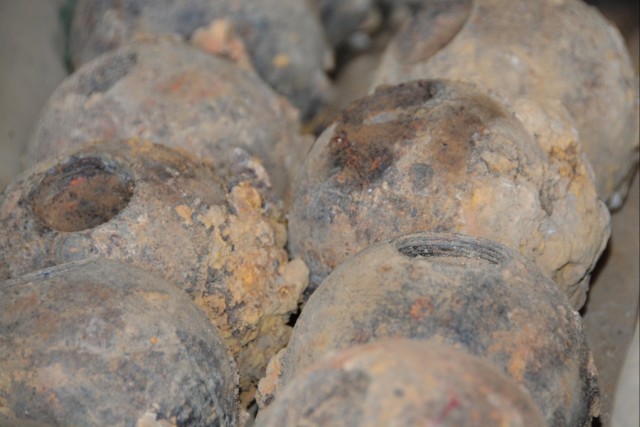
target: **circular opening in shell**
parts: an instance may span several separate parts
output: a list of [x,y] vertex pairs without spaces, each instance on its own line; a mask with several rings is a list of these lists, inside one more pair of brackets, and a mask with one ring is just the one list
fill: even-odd
[[66,232],[72,232],[93,228],[110,220],[126,207],[131,199],[134,189],[134,184],[129,175],[119,170],[115,165],[105,163],[102,159],[90,157],[91,158],[72,158],[49,171],[39,185],[32,194],[32,207],[36,216],[51,229]]
[[505,261],[505,255],[497,248],[492,247],[488,245],[484,245],[480,242],[461,238],[443,239],[423,237],[410,237],[399,242],[396,247],[399,252],[403,255],[410,258],[438,258],[438,262],[463,266],[472,266],[497,265]]

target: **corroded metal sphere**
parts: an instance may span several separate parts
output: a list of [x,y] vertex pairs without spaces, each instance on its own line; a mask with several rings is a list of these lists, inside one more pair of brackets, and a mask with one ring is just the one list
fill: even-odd
[[539,1],[517,0],[421,0],[419,13],[394,38],[387,49],[372,87],[382,84],[395,84],[416,79],[443,78],[476,83],[513,101],[523,97],[539,100],[558,100],[572,116],[584,150],[595,171],[597,194],[613,208],[620,206],[627,192],[631,176],[637,167],[639,154],[638,80],[624,42],[617,29],[594,8],[579,0],[545,0]]
[[558,284],[577,309],[585,302],[591,272],[609,237],[609,214],[603,203],[599,201],[575,133],[563,118],[561,106],[522,102],[517,105],[518,113],[529,110],[523,120],[506,104],[470,85],[443,80],[428,80],[379,88],[374,94],[354,102],[315,142],[293,184],[292,206],[289,216],[290,249],[293,255],[304,259],[311,271],[310,294],[332,269],[352,255],[378,241],[417,231],[456,232],[494,240],[518,251],[533,261]]
[[304,425],[311,427],[359,427],[382,426],[413,427],[439,425],[454,427],[484,426],[489,427],[542,427],[547,425],[531,397],[514,382],[482,360],[468,355],[461,351],[435,342],[391,339],[343,350],[323,359],[297,375],[282,391],[266,411],[259,413],[257,423],[261,427],[291,427]]
[[263,405],[273,397],[278,398],[279,388],[288,385],[304,369],[310,367],[328,352],[391,337],[400,337],[435,341],[451,345],[486,360],[528,391],[550,426],[587,426],[600,410],[595,366],[587,344],[580,317],[554,283],[532,263],[517,253],[494,242],[455,234],[417,233],[372,246],[347,260],[334,270],[311,296],[297,321],[288,346],[273,359],[259,387]]
[[173,284],[130,265],[103,259],[94,261],[78,261],[42,270],[0,283],[0,424],[4,426],[38,426],[71,425],[94,426],[140,426],[161,425],[208,426],[215,425],[233,427],[239,425],[239,408],[237,400],[237,369],[217,331],[189,297]]
[[19,176],[0,196],[0,277],[15,277],[39,269],[75,260],[102,257],[129,263],[155,273],[186,291],[217,327],[238,363],[243,391],[249,390],[262,375],[269,357],[285,345],[290,334],[289,315],[296,310],[302,292],[306,285],[308,271],[300,259],[289,262],[285,249],[286,233],[276,217],[266,211],[259,192],[245,181],[227,189],[210,165],[164,146],[140,140],[128,140],[97,143],[43,162]]
[[317,16],[306,1],[292,0],[189,0],[176,2],[172,0],[129,0],[125,2],[113,0],[79,0],[75,7],[70,37],[70,52],[73,64],[77,67],[102,54],[119,47],[135,39],[157,34],[174,34],[186,40],[193,39],[197,32],[218,25],[229,30],[218,36],[214,34],[215,44],[230,44],[221,48],[222,52],[231,51],[231,58],[239,51],[245,56],[261,77],[265,81],[278,92],[291,100],[303,113],[305,117],[310,117],[321,108],[328,98],[330,84],[325,72],[333,63],[331,50],[326,42]]
[[291,175],[308,149],[309,143],[297,133],[299,124],[294,109],[251,72],[241,69],[230,61],[207,54],[187,44],[171,39],[150,39],[131,44],[104,55],[80,68],[57,88],[45,106],[26,148],[25,161],[29,167],[66,150],[77,149],[90,141],[135,138],[141,138],[184,150],[213,163],[219,173],[232,180],[249,179],[265,194],[281,198],[287,190]]

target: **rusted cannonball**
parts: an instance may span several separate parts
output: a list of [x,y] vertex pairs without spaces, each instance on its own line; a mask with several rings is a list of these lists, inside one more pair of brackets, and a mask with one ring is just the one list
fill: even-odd
[[427,339],[455,346],[488,361],[529,391],[550,426],[587,426],[599,410],[597,375],[582,326],[581,318],[555,284],[532,263],[517,253],[494,242],[456,234],[420,233],[397,238],[388,242],[371,246],[337,267],[309,299],[297,321],[287,348],[272,361],[260,386],[262,403],[268,401],[277,384],[286,385],[303,369],[312,365],[327,352],[389,337]]
[[15,277],[34,270],[85,258],[103,257],[130,263],[157,274],[185,290],[218,328],[225,342],[238,362],[243,390],[250,389],[250,384],[262,376],[269,357],[286,344],[290,331],[287,325],[290,313],[294,312],[307,280],[307,267],[299,260],[289,262],[284,246],[286,239],[285,228],[265,212],[260,193],[245,181],[227,190],[209,165],[164,146],[144,141],[129,140],[121,142],[101,142],[41,163],[19,176],[0,196],[0,252],[7,277]]
[[222,175],[247,177],[267,195],[269,190],[281,198],[288,187],[289,173],[300,164],[310,144],[297,134],[298,127],[295,111],[254,74],[239,68],[229,61],[205,53],[184,43],[170,39],[151,39],[128,45],[88,63],[65,80],[51,96],[42,113],[28,144],[25,159],[28,167],[68,149],[76,149],[90,141],[137,137],[190,151],[197,156],[211,161]]
[[239,407],[237,401],[237,370],[217,331],[186,295],[172,284],[133,266],[102,259],[75,262],[46,269],[0,283],[0,422],[2,426],[34,422],[38,425],[129,426],[211,426],[239,426]]
[[[290,251],[305,260],[311,271],[310,293],[332,269],[351,255],[378,241],[417,231],[451,231],[491,239],[506,245],[534,260],[564,291],[576,308],[583,305],[589,282],[589,275],[609,236],[609,214],[603,203],[599,202],[575,134],[551,109],[536,108],[531,102],[521,106],[530,108],[537,119],[528,121],[526,127],[505,104],[467,84],[438,80],[429,80],[379,88],[374,94],[356,101],[317,139],[293,183],[292,207],[289,217]],[[533,134],[546,136],[537,143]]]
[[529,395],[514,382],[481,359],[470,356],[452,347],[433,342],[401,339],[390,339],[343,350],[323,359],[297,375],[282,391],[266,411],[259,413],[256,425],[264,427],[291,427],[304,425],[311,427],[348,427],[395,426],[412,427],[438,425],[454,427],[485,426],[515,427],[546,426],[545,421]]
[[186,40],[191,39],[198,30],[216,27],[223,31],[219,34],[214,34],[214,44],[229,46],[208,46],[231,56],[246,55],[254,68],[264,80],[279,93],[290,99],[308,119],[327,101],[330,84],[325,72],[333,64],[332,53],[325,39],[317,16],[306,1],[292,0],[215,0],[191,0],[176,2],[172,0],[130,0],[125,3],[115,0],[81,0],[76,3],[70,35],[70,53],[73,64],[77,67],[106,52],[121,46],[134,39],[156,34],[175,34]]
[[425,78],[446,78],[477,83],[510,99],[522,97],[559,100],[573,117],[584,149],[595,171],[597,188],[600,197],[615,208],[621,204],[627,192],[629,180],[638,163],[638,80],[623,40],[616,28],[600,15],[596,9],[579,0],[545,0],[539,1],[517,0],[421,0],[421,9],[407,26],[396,35],[385,53],[373,85],[398,83]]

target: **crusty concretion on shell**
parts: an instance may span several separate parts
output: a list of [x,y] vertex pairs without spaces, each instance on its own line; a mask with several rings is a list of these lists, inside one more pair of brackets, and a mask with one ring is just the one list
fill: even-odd
[[130,263],[157,274],[186,291],[217,327],[238,363],[243,391],[247,391],[262,375],[270,356],[286,344],[291,329],[287,323],[306,285],[308,270],[301,260],[289,261],[285,250],[286,232],[277,215],[267,213],[259,192],[245,181],[227,189],[209,164],[161,145],[139,140],[127,140],[96,143],[45,161],[24,172],[0,194],[0,265],[0,276],[15,277],[34,270],[81,259],[101,257]]
[[637,167],[639,154],[638,80],[623,40],[617,29],[594,8],[579,0],[420,0],[420,9],[411,22],[395,36],[385,53],[372,87],[382,84],[395,84],[416,79],[445,78],[475,83],[511,99],[524,97],[540,100],[559,100],[573,118],[584,150],[595,171],[597,194],[613,208],[620,206],[627,192],[631,176]]
[[533,260],[561,287],[576,309],[584,304],[589,283],[589,275],[609,237],[609,214],[603,203],[599,201],[576,134],[561,106],[519,100],[512,109],[499,98],[488,95],[471,85],[443,80],[428,80],[378,88],[376,92],[353,103],[315,142],[292,185],[293,191],[289,223],[290,249],[293,255],[303,258],[311,271],[310,294],[332,269],[351,255],[378,241],[417,231],[450,231],[496,240]]

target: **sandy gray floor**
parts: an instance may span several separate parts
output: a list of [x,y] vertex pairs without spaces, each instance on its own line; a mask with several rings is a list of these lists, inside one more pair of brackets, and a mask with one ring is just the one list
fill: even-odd
[[27,136],[36,119],[38,112],[53,90],[66,74],[62,62],[64,44],[59,13],[60,8],[64,0],[0,0],[0,188],[4,188],[9,181],[20,169],[19,159]]
[[[58,10],[65,0],[0,0],[0,190],[20,171],[20,156],[25,142],[41,107],[57,84],[64,78],[65,72],[62,62],[63,42]],[[599,370],[602,393],[602,409],[601,424],[608,427],[611,418],[614,392],[633,333],[637,313],[640,276],[638,261],[640,257],[640,185],[637,176],[629,199],[623,209],[612,216],[612,240],[595,276],[587,307],[584,312],[588,337]],[[625,375],[633,381],[622,384],[625,391],[617,400],[619,426],[638,426],[638,365],[636,360],[635,375]],[[631,353],[631,360],[638,357],[638,341],[636,338]],[[632,372],[635,366],[631,365],[627,372]],[[634,407],[635,414],[629,413]]]
[[[622,210],[613,214],[611,223],[612,235],[607,249],[594,276],[586,308],[584,310],[584,321],[588,339],[599,373],[602,409],[601,420],[603,425],[609,425],[615,388],[633,334],[638,308],[640,271],[638,261],[640,257],[640,232],[638,224],[640,223],[640,183],[637,175],[630,195]],[[637,394],[634,401],[637,406],[638,398]]]
[[640,341],[639,336],[640,322],[636,322],[634,337],[626,357],[625,363],[621,372],[615,394],[615,400],[612,414],[611,425],[618,427],[633,427],[639,425],[640,415],[640,408],[637,399],[640,393],[640,385],[638,379],[640,376]]

